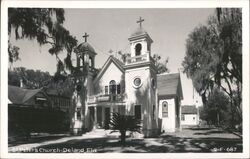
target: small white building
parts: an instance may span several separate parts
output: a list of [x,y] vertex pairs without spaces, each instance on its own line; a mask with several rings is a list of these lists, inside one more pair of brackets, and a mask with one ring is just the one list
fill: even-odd
[[161,74],[157,75],[157,81],[159,109],[159,118],[162,122],[161,127],[161,132],[174,132],[180,128],[180,107],[181,103],[180,102],[183,98],[181,82],[179,73],[175,73],[173,74]]
[[182,127],[189,126],[194,126],[199,124],[199,114],[198,110],[195,105],[183,105],[185,106],[181,106],[181,125]]

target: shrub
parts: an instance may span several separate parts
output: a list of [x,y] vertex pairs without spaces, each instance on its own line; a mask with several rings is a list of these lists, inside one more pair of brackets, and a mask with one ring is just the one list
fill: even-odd
[[141,132],[141,121],[142,120],[135,118],[135,116],[127,115],[121,115],[118,113],[112,113],[112,117],[110,123],[110,129],[113,130],[111,133],[119,131],[121,135],[120,134],[120,139],[122,144],[125,144],[126,134],[127,131],[136,132]]

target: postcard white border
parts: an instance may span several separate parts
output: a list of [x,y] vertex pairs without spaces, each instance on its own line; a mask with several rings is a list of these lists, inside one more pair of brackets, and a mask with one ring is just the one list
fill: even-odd
[[[0,158],[75,158],[140,158],[188,158],[248,158],[249,156],[249,0],[217,0],[191,1],[187,0],[179,1],[30,1],[23,1],[13,0],[9,1],[3,0],[1,4],[1,75],[1,134],[0,138],[1,142],[0,146],[1,154]],[[7,128],[7,115],[8,95],[7,91],[8,79],[7,81],[8,56],[6,52],[8,46],[7,41],[8,37],[7,20],[7,7],[36,7],[47,8],[45,7],[56,8],[205,8],[228,7],[238,7],[243,8],[243,73],[243,142],[243,153],[141,153],[137,154],[117,153],[93,154],[40,154],[8,153]]]

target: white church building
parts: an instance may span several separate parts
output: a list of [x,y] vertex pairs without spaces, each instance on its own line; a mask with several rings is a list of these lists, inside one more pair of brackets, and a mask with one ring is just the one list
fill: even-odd
[[[78,46],[78,50],[80,50],[80,54],[84,55],[84,60],[89,63],[88,72],[88,77],[85,85],[87,89],[85,96],[85,107],[83,108],[81,104],[76,104],[74,116],[72,118],[72,123],[71,128],[75,131],[80,131],[83,129],[88,129],[89,131],[93,129],[104,128],[109,129],[109,122],[113,111],[116,112],[127,115],[133,115],[137,118],[142,120],[142,134],[146,137],[154,136],[162,132],[173,132],[180,129],[180,102],[183,98],[182,87],[179,73],[170,74],[166,73],[162,74],[157,74],[156,65],[151,53],[151,46],[153,41],[147,32],[142,28],[141,23],[143,21],[139,21],[141,25],[127,38],[130,45],[130,55],[124,62],[111,55],[102,67],[98,74],[94,76],[93,71],[95,67],[95,56],[98,55],[90,44],[86,40]],[[81,67],[80,59],[77,59],[77,65]]]

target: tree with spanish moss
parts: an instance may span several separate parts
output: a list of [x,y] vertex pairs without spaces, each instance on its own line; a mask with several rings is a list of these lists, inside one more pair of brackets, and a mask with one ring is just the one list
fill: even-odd
[[[60,73],[65,72],[65,68],[73,69],[71,61],[71,57],[73,49],[77,44],[77,41],[63,25],[63,23],[65,20],[64,13],[64,9],[58,8],[8,8],[8,31],[9,37],[14,36],[16,40],[28,39],[29,40],[36,40],[40,46],[45,45],[51,46],[48,52],[52,55],[54,55],[57,60],[57,71],[55,75],[59,75]],[[19,47],[12,44],[10,40],[8,42],[8,46],[9,62],[12,63],[19,59],[19,55],[22,51]],[[59,54],[63,52],[63,51],[67,51],[67,55],[65,59],[60,59]]]
[[[237,113],[237,116],[242,117],[241,111],[242,73],[242,13],[240,8],[222,9],[218,8],[215,13],[215,14],[209,17],[207,25],[201,25],[195,28],[189,35],[186,44],[186,55],[182,64],[184,68],[184,73],[186,73],[188,77],[192,79],[194,86],[197,91],[202,97],[203,103],[206,104],[209,95],[213,90],[214,88],[218,88],[225,92],[229,96],[231,109],[232,119],[232,127],[235,123],[234,117],[236,109]],[[233,99],[234,97],[233,93],[234,91],[238,92],[238,103],[235,103]]]
[[154,53],[153,58],[155,61],[155,65],[157,69],[157,74],[165,73],[169,73],[170,71],[170,70],[167,66],[167,65],[169,61],[169,57],[165,58],[167,59],[162,60],[162,57],[160,55],[156,54],[155,55]]

